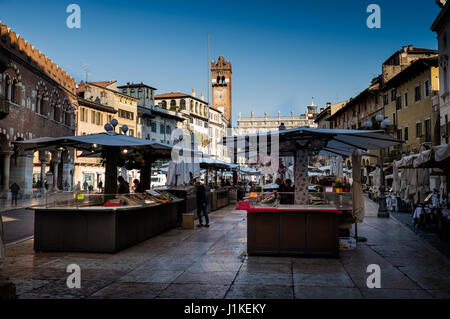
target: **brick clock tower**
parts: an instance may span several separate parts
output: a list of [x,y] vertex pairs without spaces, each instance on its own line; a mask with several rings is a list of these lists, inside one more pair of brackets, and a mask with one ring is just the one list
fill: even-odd
[[217,110],[222,111],[229,122],[229,128],[232,124],[232,115],[231,82],[231,78],[232,70],[230,61],[225,61],[224,57],[220,56],[217,61],[217,63],[214,61],[211,62],[212,82],[212,107]]

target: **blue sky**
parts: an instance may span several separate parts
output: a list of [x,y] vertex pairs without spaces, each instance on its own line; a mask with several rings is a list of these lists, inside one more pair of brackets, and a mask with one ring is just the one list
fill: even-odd
[[[437,49],[436,35],[430,31],[430,26],[439,12],[434,0],[357,0],[289,1],[247,0],[209,1],[197,0],[97,1],[65,0],[51,1],[0,0],[0,19],[58,64],[78,81],[84,79],[83,63],[89,66],[89,80],[117,80],[119,84],[141,81],[158,89],[157,93],[180,91],[190,93],[193,87],[206,93],[207,81],[207,32],[211,39],[211,59],[222,55],[232,61],[233,73],[233,123],[239,112],[247,116],[253,109],[258,116],[265,111],[275,115],[278,110],[287,115],[292,110],[297,114],[304,112],[314,95],[316,105],[324,106],[326,102],[337,102],[355,95],[369,85],[371,79],[381,72],[381,63],[404,45]],[[67,29],[66,24],[66,8],[71,2],[81,6],[81,29]],[[371,2],[381,6],[381,29],[368,29],[366,8]]]

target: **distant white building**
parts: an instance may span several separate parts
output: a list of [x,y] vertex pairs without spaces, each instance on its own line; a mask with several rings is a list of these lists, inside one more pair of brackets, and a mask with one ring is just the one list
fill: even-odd
[[311,105],[307,106],[307,110],[304,114],[296,115],[292,110],[290,116],[282,116],[280,111],[278,111],[278,116],[269,116],[266,111],[263,116],[255,116],[254,112],[252,111],[250,116],[244,117],[239,113],[237,124],[238,124],[235,130],[235,134],[241,135],[242,134],[248,134],[262,132],[275,131],[279,129],[280,125],[284,125],[286,129],[300,127],[317,128],[317,124],[315,120],[318,114],[317,111],[317,107],[312,100]]

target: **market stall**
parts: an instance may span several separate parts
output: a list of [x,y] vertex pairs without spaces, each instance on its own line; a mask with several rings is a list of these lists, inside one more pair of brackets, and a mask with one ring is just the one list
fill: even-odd
[[393,163],[394,170],[399,171],[400,186],[396,188],[396,195],[400,195],[402,210],[411,212],[415,227],[419,227],[426,231],[435,231],[441,236],[450,234],[450,218],[448,194],[450,175],[450,148],[449,144],[442,144],[444,145],[434,146],[419,153],[404,157],[400,160]]
[[[80,136],[71,136],[56,138],[41,138],[24,141],[16,141],[17,147],[23,150],[51,150],[74,149],[82,153],[77,156],[101,157],[105,166],[105,182],[104,193],[99,195],[93,200],[92,195],[72,193],[66,193],[67,198],[63,200],[59,197],[52,203],[47,203],[40,207],[32,207],[35,211],[35,228],[34,245],[36,250],[55,251],[61,250],[72,251],[114,252],[130,246],[157,234],[170,228],[176,227],[176,213],[181,200],[162,192],[155,193],[125,194],[118,195],[117,174],[117,167],[125,167],[129,169],[140,169],[142,190],[150,190],[151,163],[160,158],[169,159],[172,153],[172,145],[136,138],[122,134],[114,133],[111,124],[106,124],[105,128],[107,132]],[[90,198],[86,203],[85,198]]]
[[[207,170],[206,177],[206,183],[209,187],[209,198],[208,203],[210,206],[210,211],[215,211],[221,208],[228,206],[230,203],[230,201],[236,201],[237,195],[235,188],[226,186],[219,182],[219,171],[222,176],[224,171],[229,171],[236,170],[237,165],[228,163],[215,159],[204,157],[199,159],[200,167]],[[207,176],[214,174],[214,179],[211,181]]]
[[[319,205],[310,205],[311,197],[308,191],[308,164],[310,155],[337,156],[351,156],[356,151],[383,148],[399,144],[401,141],[394,139],[380,131],[343,130],[296,128],[288,130],[282,130],[275,132],[259,133],[254,136],[240,136],[228,137],[224,139],[224,144],[232,147],[231,152],[243,154],[256,151],[264,150],[268,156],[294,156],[295,160],[294,173],[294,205],[282,205],[277,200],[278,196],[258,200],[250,201],[250,207],[247,211],[248,220],[247,225],[248,229],[247,248],[249,254],[319,254],[336,257],[339,245],[339,217],[350,211],[354,220],[361,220],[361,212],[354,212],[352,203],[351,194],[339,193],[333,192],[331,200],[325,192],[322,201]],[[235,145],[241,145],[240,149]]]
[[73,194],[71,199],[63,201],[57,200],[42,207],[34,207],[35,217],[34,250],[39,251],[68,251],[114,253],[129,247],[177,226],[177,208],[183,201],[166,193],[153,191],[152,193],[126,194],[114,194],[110,196],[94,194]]

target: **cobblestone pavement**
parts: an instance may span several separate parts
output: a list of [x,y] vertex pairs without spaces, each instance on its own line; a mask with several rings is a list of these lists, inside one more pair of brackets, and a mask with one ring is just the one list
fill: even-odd
[[419,228],[414,226],[413,218],[411,213],[395,212],[391,212],[392,217],[393,216],[404,225],[415,232],[415,233],[442,253],[448,258],[450,258],[450,238],[448,235],[444,235],[440,238],[436,232],[423,230]]
[[[227,208],[211,213],[211,227],[191,230],[174,229],[116,254],[58,253],[34,253],[32,239],[7,246],[7,260],[2,274],[8,276],[16,285],[19,298],[227,298],[412,298],[450,298],[450,261],[409,229],[393,218],[381,219],[376,217],[377,205],[366,198],[367,216],[363,225],[359,225],[358,235],[368,238],[367,243],[359,243],[356,250],[342,252],[340,259],[276,257],[246,257],[246,212]],[[66,266],[73,263],[81,266],[81,289],[68,289],[66,285]],[[378,264],[381,268],[381,289],[369,289],[366,284],[367,276],[366,269],[369,264]]]

